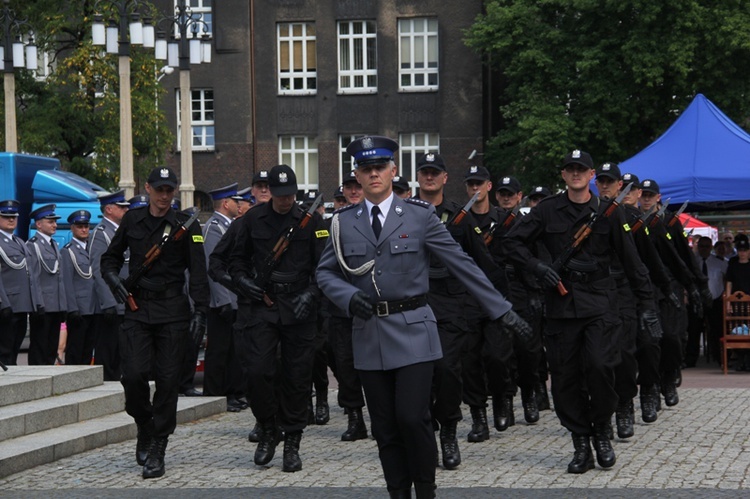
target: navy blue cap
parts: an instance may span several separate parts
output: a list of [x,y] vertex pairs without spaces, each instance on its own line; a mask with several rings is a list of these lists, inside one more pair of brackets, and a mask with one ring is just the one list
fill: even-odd
[[596,178],[599,178],[601,176],[608,177],[614,180],[620,180],[621,174],[619,167],[616,163],[607,162],[600,166],[596,173]]
[[4,200],[0,202],[0,216],[11,217],[16,217],[20,215],[18,213],[20,205],[20,202],[16,200]]
[[144,207],[149,204],[149,195],[140,194],[135,196],[128,200],[129,206],[130,209],[134,209]]
[[417,171],[418,171],[424,168],[432,168],[436,169],[440,171],[446,171],[445,163],[441,155],[434,153],[426,153],[421,156],[417,161]]
[[634,188],[636,189],[640,188],[640,183],[639,178],[634,174],[630,173],[626,173],[622,175],[621,179],[623,182],[623,188],[632,183]]
[[150,173],[147,182],[152,188],[157,188],[165,185],[175,189],[177,188],[177,177],[175,173],[171,168],[165,167],[156,167]]
[[171,204],[171,208],[176,211],[180,211],[181,207],[181,202],[179,198],[175,197],[174,197]]
[[48,204],[40,207],[32,211],[28,216],[36,221],[43,219],[51,219],[56,220],[62,217],[55,214],[56,204]]
[[534,186],[528,196],[529,198],[542,197],[547,197],[551,195],[551,191],[546,187],[542,186]]
[[507,176],[501,178],[498,182],[498,186],[496,191],[507,190],[513,193],[519,193],[522,189],[520,182],[514,177]]
[[69,215],[67,219],[68,223],[73,224],[81,223],[82,224],[89,224],[91,217],[91,212],[84,210],[77,210]]
[[214,201],[229,198],[233,198],[237,196],[237,191],[238,183],[234,183],[229,185],[212,190],[208,192],[208,193]]
[[99,197],[99,201],[101,206],[105,206],[111,204],[115,204],[119,206],[129,206],[129,202],[125,198],[125,190],[121,190],[116,192],[107,194]]
[[251,193],[252,187],[247,187],[247,188],[240,190],[237,191],[237,195],[236,199],[247,201],[253,204],[255,203],[255,200]]
[[342,185],[345,185],[350,182],[359,183],[356,177],[355,170],[351,170],[347,176],[343,179]]
[[391,138],[380,136],[365,136],[351,142],[346,149],[347,153],[351,155],[357,167],[369,165],[386,163],[394,159],[394,154],[399,148],[398,143]]
[[260,170],[254,174],[251,184],[251,185],[255,185],[258,182],[266,182],[266,184],[269,180],[269,171],[267,170]]
[[577,164],[585,167],[590,169],[594,169],[594,165],[592,157],[586,152],[576,149],[567,155],[564,160],[560,168],[564,168],[570,164]]
[[465,175],[465,181],[472,180],[489,181],[491,177],[489,171],[483,166],[470,166],[469,169]]
[[287,165],[283,164],[274,166],[269,172],[268,177],[268,183],[272,196],[286,196],[296,194],[297,190],[298,190],[296,176],[292,168]]
[[345,196],[343,192],[343,186],[339,186],[334,192],[333,196],[334,200],[336,198],[345,198]]
[[658,184],[655,180],[650,179],[646,179],[642,181],[640,186],[643,191],[650,192],[657,194],[660,194],[660,188]]
[[398,189],[405,192],[410,190],[409,184],[407,180],[402,176],[394,176],[392,182],[392,186],[394,189]]

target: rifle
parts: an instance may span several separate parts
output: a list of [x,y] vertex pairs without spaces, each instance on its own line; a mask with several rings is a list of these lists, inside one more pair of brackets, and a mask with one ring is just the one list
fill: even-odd
[[[271,251],[265,259],[260,270],[258,270],[255,284],[265,291],[271,277],[273,271],[280,262],[281,257],[288,248],[292,240],[298,231],[306,227],[322,200],[322,194],[320,194],[297,224],[293,225],[281,235]],[[273,302],[265,292],[263,299],[267,306],[272,306]]]
[[0,369],[1,367],[3,371],[8,371],[8,367],[1,361],[0,362]]
[[460,211],[456,213],[446,222],[446,226],[452,225],[456,225],[460,224],[463,219],[469,211],[478,198],[479,192],[476,192],[472,197]]
[[689,200],[686,200],[681,206],[679,210],[675,213],[672,216],[667,223],[668,226],[671,227],[676,223],[679,218],[679,216],[683,213],[686,208],[688,204]]
[[521,204],[519,202],[512,211],[506,213],[506,215],[502,222],[497,223],[491,226],[487,232],[483,234],[483,239],[486,246],[490,245],[494,237],[495,233],[498,229],[498,227],[506,228],[510,227],[510,226],[517,216],[519,212]]
[[649,222],[649,227],[655,227],[659,220],[663,218],[670,200],[672,198],[668,198],[666,202],[663,204],[659,210]]
[[[564,266],[568,263],[591,233],[594,225],[599,218],[601,212],[596,212],[591,214],[587,222],[580,227],[573,237],[573,241],[557,259],[552,263],[552,268],[559,274]],[[601,214],[604,218],[608,218],[620,204],[632,187],[632,183],[627,185],[616,198],[611,201],[607,207]],[[558,281],[557,286],[558,291],[561,296],[565,296],[568,292],[561,281]]]
[[642,214],[635,223],[631,227],[631,232],[636,233],[643,225],[647,224],[647,221],[652,214],[656,211],[656,205],[653,205],[650,209]]
[[132,290],[134,290],[140,280],[152,267],[155,262],[161,255],[166,244],[179,241],[187,232],[190,227],[198,218],[200,212],[196,209],[195,213],[185,222],[178,226],[177,230],[170,234],[165,234],[158,243],[154,244],[150,250],[146,253],[144,261],[141,266],[129,275],[124,283],[125,288],[128,292],[127,303],[131,311],[137,311],[138,307],[132,294]]

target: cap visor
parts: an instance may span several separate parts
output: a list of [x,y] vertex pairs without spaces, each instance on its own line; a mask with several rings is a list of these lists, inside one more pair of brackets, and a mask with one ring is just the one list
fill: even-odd
[[272,196],[287,196],[296,194],[298,190],[296,185],[292,184],[293,185],[282,186],[278,186],[270,187],[270,189]]

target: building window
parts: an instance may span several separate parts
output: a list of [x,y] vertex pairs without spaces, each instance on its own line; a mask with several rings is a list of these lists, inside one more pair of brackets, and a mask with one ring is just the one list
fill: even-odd
[[400,91],[421,91],[438,89],[438,23],[436,18],[416,18],[412,19],[400,19],[398,23],[399,35],[399,63]]
[[279,23],[277,27],[278,79],[279,85],[278,92],[285,95],[302,94],[315,94],[317,86],[316,41],[315,25],[311,23]]
[[376,25],[375,21],[343,21],[338,23],[339,93],[373,93],[377,91],[377,76]]
[[319,184],[318,167],[318,150],[317,139],[313,137],[301,136],[279,136],[279,160],[281,164],[285,164],[291,167],[294,171],[297,178],[298,189],[303,192],[318,188]]
[[418,158],[422,155],[429,152],[439,153],[439,133],[404,133],[399,136],[400,151],[399,174],[407,179],[412,187],[416,186],[416,163]]
[[38,62],[37,60],[38,69],[31,71],[36,81],[43,82],[47,80],[47,79],[57,67],[57,59],[50,52],[38,51]]
[[[204,25],[200,22],[195,25],[198,30],[198,35],[201,36],[206,33],[212,36],[214,31],[213,27],[212,0],[183,0],[190,10],[192,14],[192,19],[200,19],[205,25],[205,29],[208,31],[204,31]],[[174,29],[175,37],[179,38],[180,36],[178,28],[175,23]],[[181,0],[175,0],[174,5],[176,9]],[[187,38],[193,37],[189,31]],[[192,24],[188,29],[192,30]]]
[[[191,105],[192,147],[193,151],[211,151],[215,149],[215,126],[213,89],[191,89]],[[178,89],[177,94],[177,124],[178,150],[181,150],[181,124],[180,101],[180,93]]]

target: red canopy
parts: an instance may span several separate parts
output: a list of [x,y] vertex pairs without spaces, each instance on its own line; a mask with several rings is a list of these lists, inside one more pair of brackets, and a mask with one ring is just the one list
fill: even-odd
[[710,225],[697,219],[686,213],[679,214],[679,219],[685,229],[696,228],[711,227]]

